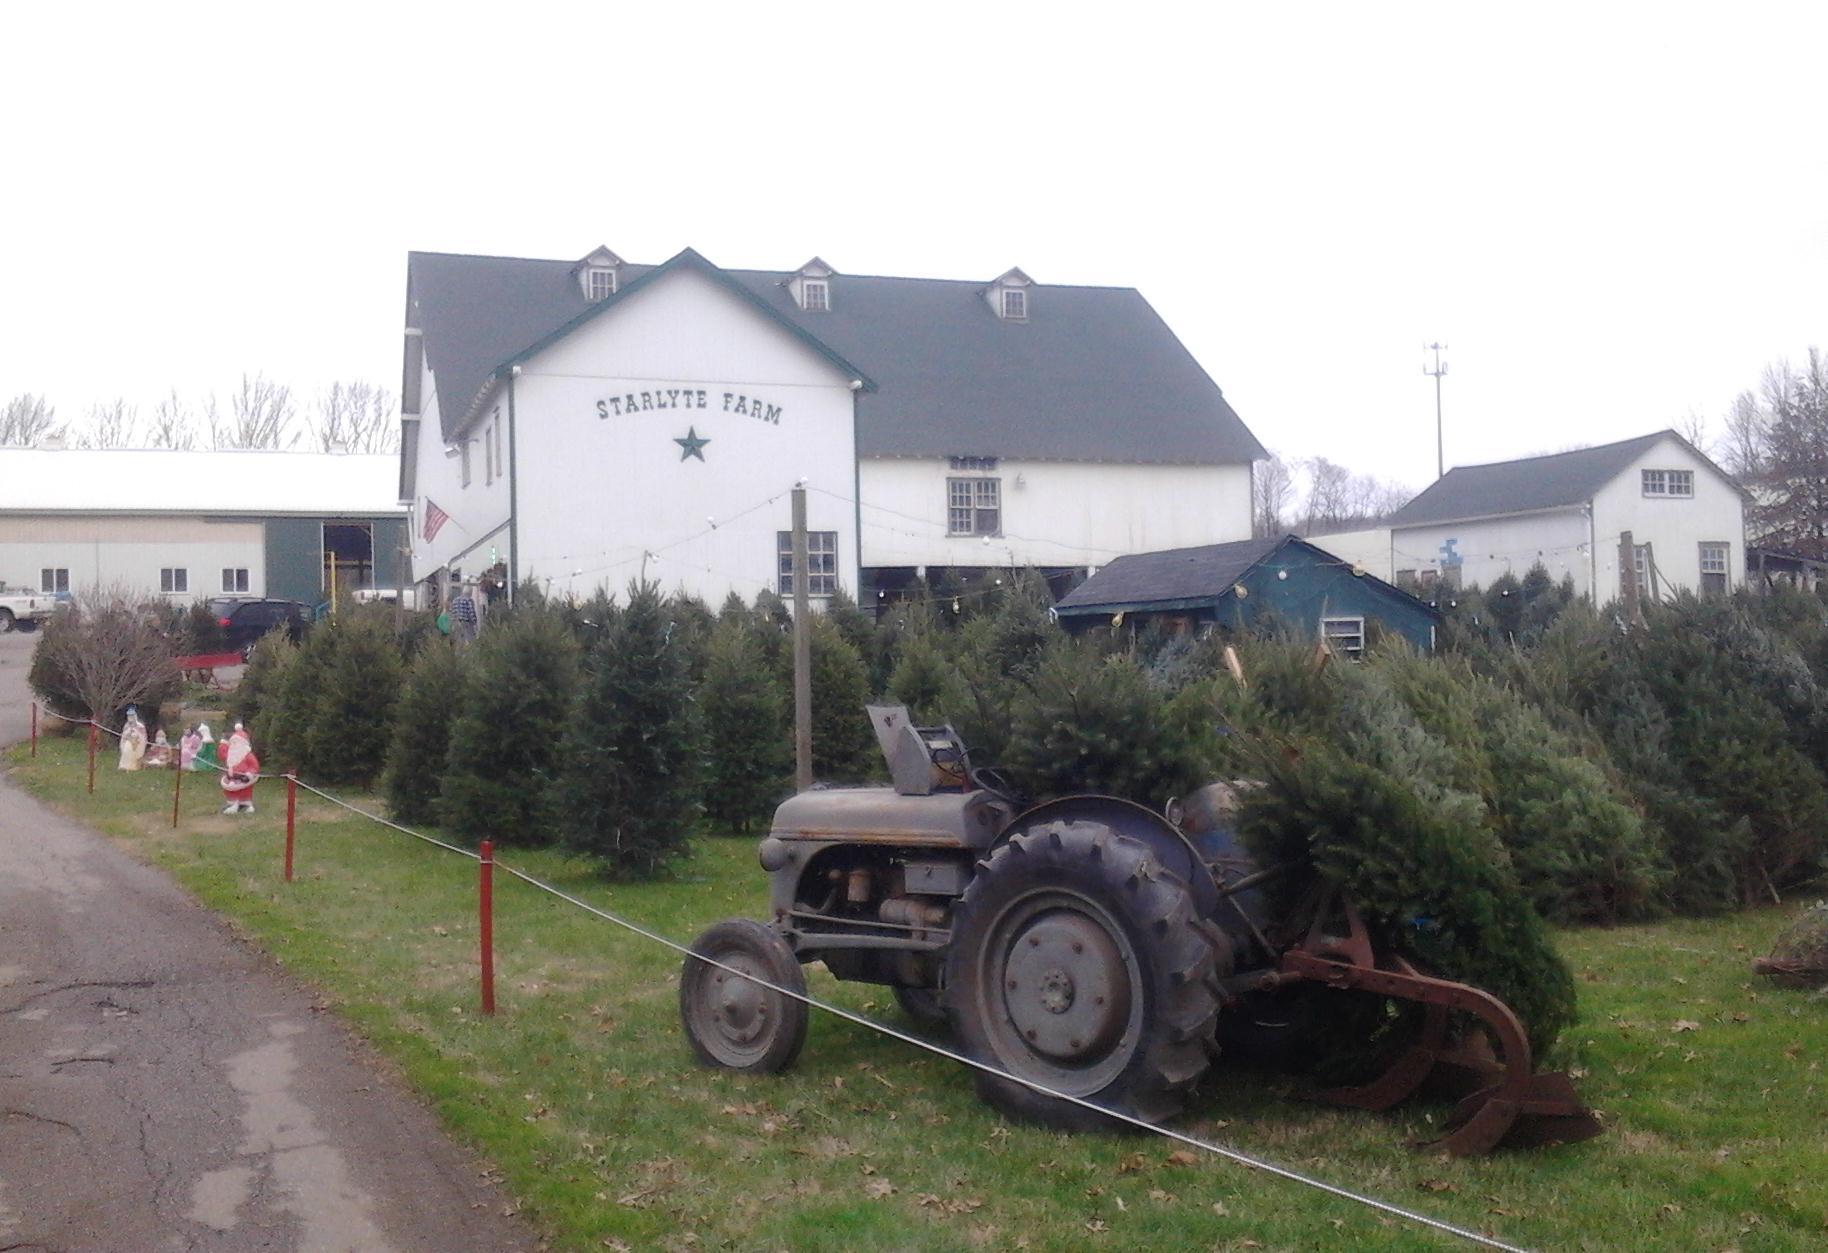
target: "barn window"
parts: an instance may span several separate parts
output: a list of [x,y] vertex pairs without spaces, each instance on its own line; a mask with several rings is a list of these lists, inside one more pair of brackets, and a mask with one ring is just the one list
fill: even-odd
[[949,478],[947,482],[948,534],[956,536],[995,536],[1001,534],[1000,499],[1000,478]]
[[1363,654],[1365,638],[1365,619],[1360,617],[1322,617],[1320,626],[1323,640],[1332,651],[1353,660],[1359,659]]
[[1645,469],[1641,473],[1643,495],[1647,497],[1690,498],[1694,496],[1694,476],[1691,470],[1657,469]]
[[805,279],[802,283],[803,306],[807,311],[820,312],[830,311],[829,285],[826,280]]
[[[837,531],[808,531],[807,536],[808,596],[829,597],[837,591]],[[782,596],[793,596],[793,556],[792,531],[777,532],[779,591]]]
[[188,568],[162,568],[160,576],[160,590],[164,593],[188,593]]
[[1701,542],[1699,546],[1700,589],[1703,594],[1724,594],[1728,591],[1729,559],[1729,544],[1725,542]]
[[1026,320],[1028,313],[1026,289],[1010,287],[1001,291],[1001,316],[1006,320]]
[[69,570],[65,568],[41,568],[41,592],[53,594],[69,592]]
[[221,568],[221,591],[225,593],[243,593],[248,592],[250,587],[249,572],[248,568]]
[[586,271],[586,298],[593,303],[603,300],[614,294],[616,290],[616,272],[612,269],[593,268]]

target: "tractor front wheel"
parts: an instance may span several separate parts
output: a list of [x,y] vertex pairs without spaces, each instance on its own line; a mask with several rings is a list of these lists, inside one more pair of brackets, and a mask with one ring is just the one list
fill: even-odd
[[[1146,846],[1097,821],[1051,822],[1011,837],[982,864],[960,903],[947,958],[946,1001],[958,1038],[970,1056],[997,1069],[1107,1110],[1156,1123],[1177,1114],[1208,1065],[1218,1006],[1214,988],[1215,948],[1200,928],[1189,886],[1159,864]],[[982,1071],[976,1083],[981,1097],[1010,1115],[1062,1129],[1103,1129],[1113,1125],[1102,1113]]]
[[706,1065],[752,1073],[774,1073],[792,1066],[807,1036],[807,1003],[774,989],[805,995],[805,980],[800,964],[784,937],[763,923],[738,918],[713,925],[695,940],[682,968],[679,995],[682,1022],[695,1055]]

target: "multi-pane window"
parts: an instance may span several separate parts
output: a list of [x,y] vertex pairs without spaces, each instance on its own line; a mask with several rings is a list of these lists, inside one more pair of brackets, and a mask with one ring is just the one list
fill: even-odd
[[1321,634],[1326,645],[1335,653],[1356,660],[1363,654],[1365,639],[1365,621],[1362,617],[1326,617],[1321,619]]
[[1634,564],[1636,581],[1640,597],[1648,598],[1651,592],[1649,549],[1647,545],[1634,545]]
[[823,312],[829,310],[829,288],[827,280],[803,280],[803,307],[808,311]]
[[1017,288],[1005,288],[1002,292],[1002,317],[1009,320],[1022,320],[1027,318],[1027,294],[1025,289]]
[[[836,531],[809,531],[807,535],[808,596],[832,596],[837,590],[838,548]],[[781,596],[793,595],[793,537],[790,531],[777,532],[779,590]]]
[[947,483],[948,533],[952,535],[979,535],[994,536],[1001,534],[1000,501],[1000,478],[948,478]]
[[46,593],[68,593],[70,584],[68,568],[41,568],[41,592]]
[[244,593],[250,590],[249,570],[245,568],[221,568],[221,591],[228,593]]
[[1725,542],[1701,542],[1699,546],[1700,590],[1705,594],[1723,594],[1728,590],[1729,562],[1729,544]]
[[587,272],[587,298],[592,302],[600,301],[614,294],[616,289],[615,271],[607,269],[592,269]]
[[1641,472],[1643,496],[1652,497],[1677,497],[1688,498],[1694,495],[1694,471],[1669,469],[1646,469]]
[[188,593],[188,568],[162,568],[160,576],[160,591],[166,593]]

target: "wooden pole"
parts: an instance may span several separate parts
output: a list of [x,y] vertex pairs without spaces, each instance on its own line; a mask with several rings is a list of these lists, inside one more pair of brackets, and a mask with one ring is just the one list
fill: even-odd
[[88,741],[87,790],[91,795],[94,791],[95,763],[99,729],[92,720],[90,723]]
[[174,770],[174,792],[172,806],[172,826],[175,830],[179,824],[180,804],[182,781],[185,772],[180,763],[178,768]]
[[485,839],[480,846],[479,869],[479,911],[482,1013],[493,1016],[495,1011],[492,918],[492,874],[493,868],[492,841]]
[[37,754],[38,738],[38,703],[34,700],[31,704],[31,740],[30,757],[35,758]]
[[286,823],[283,873],[285,882],[293,882],[296,801],[297,789],[296,770],[287,773]]
[[1636,566],[1636,552],[1632,531],[1624,531],[1620,533],[1619,545],[1620,589],[1628,621],[1636,625],[1642,621],[1642,610]]
[[801,791],[813,785],[811,729],[812,706],[811,693],[810,615],[806,505],[804,486],[796,486],[792,493],[792,551],[794,610],[794,690],[796,786]]

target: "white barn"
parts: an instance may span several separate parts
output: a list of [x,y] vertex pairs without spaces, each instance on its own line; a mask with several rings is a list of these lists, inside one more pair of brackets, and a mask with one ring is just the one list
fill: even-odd
[[1620,536],[1630,532],[1632,573],[1644,595],[1662,598],[1681,591],[1724,594],[1745,582],[1744,493],[1735,481],[1672,429],[1631,439],[1586,449],[1484,465],[1455,467],[1392,516],[1389,527],[1390,566],[1396,580],[1487,586],[1507,572],[1520,578],[1539,561],[1554,578],[1571,577],[1580,595],[1597,590],[1597,603],[1606,604],[1621,595]]
[[602,247],[577,262],[413,252],[409,258],[400,499],[414,508],[414,570],[426,581],[485,572],[578,594],[644,576],[717,602],[729,592],[789,591],[783,551],[795,482],[807,484],[815,597],[842,587],[866,602],[940,568],[1031,566],[1076,575],[1124,553],[1219,542],[1249,536],[1251,461],[1266,455],[1211,379],[1135,290],[1039,285],[1016,269],[989,283],[841,275],[817,258],[792,272],[722,270],[690,249],[657,266],[632,265]]

